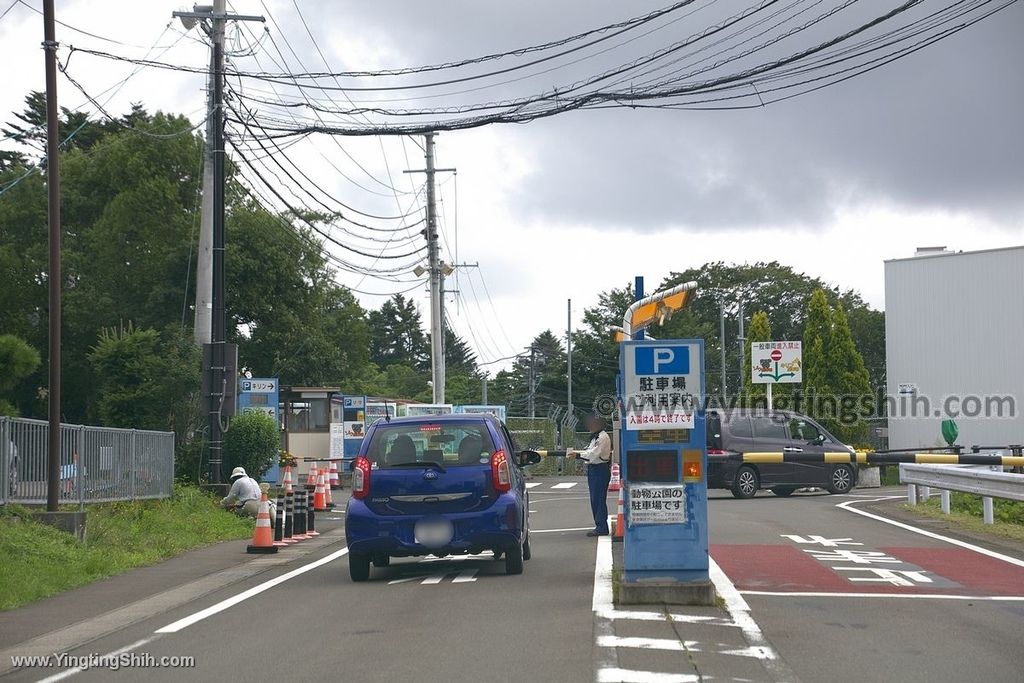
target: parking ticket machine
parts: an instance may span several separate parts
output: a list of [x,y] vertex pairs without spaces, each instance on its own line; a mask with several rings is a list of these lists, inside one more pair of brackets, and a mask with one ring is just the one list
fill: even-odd
[[709,580],[705,428],[703,409],[704,389],[703,340],[629,340],[621,343],[619,384],[620,406],[620,457],[624,487],[624,572],[620,592],[623,602],[676,602],[707,604],[715,599]]

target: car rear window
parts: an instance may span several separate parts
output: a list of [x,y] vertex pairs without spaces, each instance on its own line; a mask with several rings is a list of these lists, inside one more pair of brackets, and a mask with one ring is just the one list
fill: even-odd
[[447,466],[462,466],[486,464],[494,450],[494,443],[485,423],[478,421],[454,422],[442,422],[402,423],[391,425],[377,425],[368,445],[366,455],[376,469],[406,466],[410,463],[432,461]]

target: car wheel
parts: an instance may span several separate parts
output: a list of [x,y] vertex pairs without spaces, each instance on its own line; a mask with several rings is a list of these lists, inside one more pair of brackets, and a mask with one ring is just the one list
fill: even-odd
[[529,535],[529,531],[527,531],[525,541],[523,545],[522,550],[523,559],[527,561],[531,559],[532,553],[530,543]]
[[505,550],[505,564],[506,574],[511,575],[515,575],[522,574],[524,567],[524,557],[523,546],[517,545]]
[[753,498],[756,494],[759,488],[759,478],[757,472],[751,467],[743,466],[736,473],[732,488],[732,492],[735,498],[746,499]]
[[374,566],[380,568],[389,567],[391,559],[389,555],[382,553],[378,553],[373,556],[372,561]]
[[355,582],[362,582],[368,580],[370,573],[370,568],[371,556],[366,554],[357,554],[349,553],[349,567],[351,580]]
[[853,487],[853,471],[848,465],[839,465],[833,471],[828,488],[828,491],[833,494],[843,494],[849,492]]
[[789,497],[795,492],[796,488],[792,487],[773,487],[771,490],[774,495],[781,497]]

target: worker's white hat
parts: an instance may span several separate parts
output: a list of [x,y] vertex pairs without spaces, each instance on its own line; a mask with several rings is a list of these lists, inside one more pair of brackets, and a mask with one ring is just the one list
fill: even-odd
[[240,466],[234,468],[230,476],[231,480],[237,477],[248,476],[244,468]]

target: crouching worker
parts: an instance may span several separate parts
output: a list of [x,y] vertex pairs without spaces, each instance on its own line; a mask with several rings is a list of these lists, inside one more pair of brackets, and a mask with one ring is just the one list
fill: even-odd
[[244,467],[235,467],[230,475],[231,487],[227,496],[222,499],[220,505],[225,509],[234,511],[240,515],[255,518],[258,513],[259,503],[261,496],[261,490],[257,481],[247,475]]

